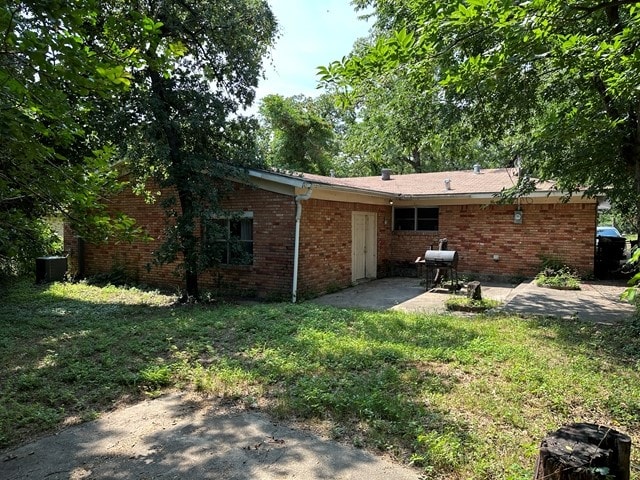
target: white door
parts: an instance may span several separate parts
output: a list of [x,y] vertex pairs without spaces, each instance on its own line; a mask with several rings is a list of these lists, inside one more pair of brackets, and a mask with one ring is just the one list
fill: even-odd
[[356,282],[368,279],[376,278],[377,274],[377,218],[375,213],[353,212],[352,215],[352,281]]

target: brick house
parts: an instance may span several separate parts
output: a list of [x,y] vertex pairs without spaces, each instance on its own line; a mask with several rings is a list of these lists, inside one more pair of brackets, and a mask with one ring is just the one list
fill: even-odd
[[[223,202],[225,209],[236,214],[223,222],[249,256],[249,260],[235,264],[232,252],[225,256],[222,264],[200,275],[200,286],[205,289],[231,288],[237,292],[270,298],[313,296],[364,280],[392,275],[403,265],[411,265],[441,238],[447,237],[449,249],[458,251],[458,272],[482,276],[529,277],[538,273],[542,257],[556,258],[585,274],[593,272],[597,200],[575,196],[566,202],[550,182],[539,183],[536,191],[511,205],[498,205],[494,194],[516,183],[515,169],[476,170],[400,175],[390,175],[386,170],[381,177],[334,178],[308,174],[293,175],[250,169],[247,183],[235,183],[233,193]],[[146,202],[131,193],[123,193],[112,200],[114,210],[125,212],[137,220],[155,241],[81,246],[72,235],[66,235],[66,249],[74,266],[88,276],[121,268],[138,281],[153,285],[181,285],[173,265],[150,266],[153,253],[161,240],[165,223],[162,208]]]

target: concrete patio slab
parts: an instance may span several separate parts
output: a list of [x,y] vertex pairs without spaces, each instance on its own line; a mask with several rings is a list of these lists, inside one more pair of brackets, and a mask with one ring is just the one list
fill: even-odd
[[[483,297],[503,302],[502,311],[526,315],[550,316],[568,319],[573,318],[604,323],[614,323],[630,319],[635,313],[635,307],[619,299],[625,288],[624,282],[583,282],[580,290],[557,290],[538,287],[532,280],[518,285],[501,284],[488,282],[481,284]],[[394,277],[376,280],[362,284],[312,300],[315,303],[345,308],[358,308],[374,310],[395,310],[425,313],[442,313],[446,311],[444,303],[451,294],[446,290],[440,289],[425,291],[418,278],[399,278]]]
[[175,393],[106,414],[98,420],[78,425],[2,454],[0,465],[0,480],[44,479],[53,480],[105,479],[134,480],[147,479],[214,480],[336,479],[349,480],[363,479],[374,480],[417,480],[421,476],[419,470],[396,464],[359,449],[321,438],[309,432],[273,422],[268,416],[255,412],[228,412],[207,408]]
[[558,290],[539,287],[532,281],[518,285],[504,306],[502,311],[521,314],[550,316],[568,319],[577,319],[594,322],[612,324],[628,320],[635,314],[635,306],[621,300],[620,296],[626,287],[622,282],[582,282],[580,290]]
[[[392,277],[372,281],[365,283],[314,299],[312,302],[324,305],[329,305],[344,308],[358,308],[374,310],[397,310],[410,312],[433,313],[442,313],[446,311],[444,303],[452,294],[447,289],[437,289],[426,291],[419,278]],[[505,302],[509,299],[516,285],[500,284],[486,284],[481,285],[483,297]]]

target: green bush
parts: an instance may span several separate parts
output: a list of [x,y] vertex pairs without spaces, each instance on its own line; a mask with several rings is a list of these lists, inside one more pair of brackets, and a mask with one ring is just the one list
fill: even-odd
[[0,213],[0,225],[20,225],[20,228],[0,228],[0,280],[6,280],[35,272],[35,258],[42,256],[56,255],[62,252],[63,247],[61,238],[57,235],[46,221],[36,218],[27,218],[18,213],[9,211]]
[[569,267],[565,265],[558,267],[549,267],[545,268],[539,273],[537,275],[535,279],[537,285],[543,287],[563,289],[574,290],[580,290],[580,282],[579,275]]

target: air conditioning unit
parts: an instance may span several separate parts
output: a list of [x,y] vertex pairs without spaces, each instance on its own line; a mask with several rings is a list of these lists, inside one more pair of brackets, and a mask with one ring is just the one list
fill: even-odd
[[48,257],[40,257],[36,258],[36,282],[38,283],[60,281],[64,280],[65,275],[67,271],[67,258],[62,256],[50,256]]

